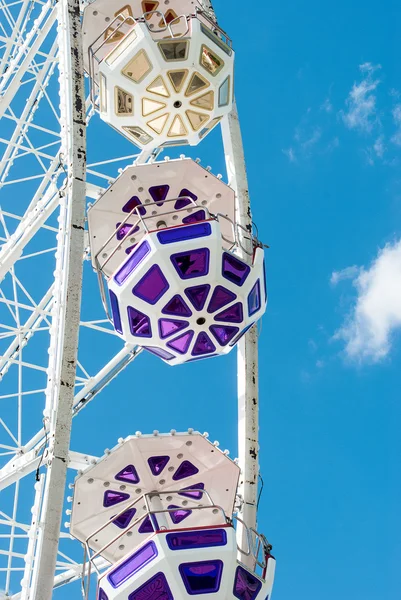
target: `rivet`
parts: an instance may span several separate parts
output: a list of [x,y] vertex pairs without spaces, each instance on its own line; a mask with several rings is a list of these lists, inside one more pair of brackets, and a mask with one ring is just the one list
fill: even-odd
[[120,488],[121,491],[123,491],[127,488],[126,487],[125,485],[121,485]]
[[175,469],[176,468],[172,466],[168,468],[169,473],[170,472],[173,472]]
[[119,548],[119,550],[124,550],[125,549],[125,545],[120,545]]
[[134,491],[138,494],[142,493],[141,492],[141,489],[139,488],[138,488]]
[[160,485],[163,485],[167,482],[163,479],[161,479],[159,482]]
[[182,503],[183,506],[187,506],[188,505],[188,501],[186,500],[185,499]]
[[139,187],[138,190],[138,192],[143,192],[144,188],[143,187]]
[[95,481],[94,480],[93,478],[89,478],[88,481],[89,484],[91,484]]
[[191,441],[187,441],[186,444],[186,446],[191,446],[192,444],[192,442]]
[[103,483],[104,487],[109,487],[110,486],[110,482],[107,481]]
[[182,459],[183,458],[183,454],[181,453],[180,452],[177,456],[178,459]]

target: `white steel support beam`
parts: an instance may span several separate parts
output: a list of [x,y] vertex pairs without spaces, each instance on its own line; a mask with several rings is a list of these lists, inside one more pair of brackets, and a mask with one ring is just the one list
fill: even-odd
[[[36,21],[31,31],[26,37],[26,41],[21,46],[15,58],[11,62],[9,68],[0,85],[0,94],[2,94],[0,105],[0,118],[1,118],[13,99],[18,90],[23,77],[31,65],[33,59],[54,24],[56,20],[56,9],[52,6],[51,2],[47,2],[43,7],[40,15]],[[30,47],[29,45],[35,36],[37,37]]]
[[[243,503],[238,515],[246,524],[250,528],[256,529],[257,521],[257,506],[259,463],[259,444],[258,417],[259,409],[258,386],[258,337],[257,328],[255,324],[238,343],[237,365],[238,413],[238,443],[239,465],[241,469],[241,475],[238,493],[242,497]],[[237,211],[237,222],[247,231],[251,234],[252,230],[252,221],[242,138],[236,105],[235,102],[232,111],[223,121],[222,130],[228,177],[228,184],[236,191]],[[245,529],[239,525],[238,530],[238,544],[240,548],[247,548],[248,544]],[[251,235],[244,235],[241,242],[249,252],[252,248]],[[252,561],[252,557],[246,557],[242,556],[241,560],[247,562]]]
[[52,600],[53,587],[65,490],[71,432],[77,359],[83,267],[85,207],[86,147],[86,125],[81,26],[79,0],[60,0],[57,6],[58,23],[60,86],[60,96],[63,155],[67,164],[67,184],[64,198],[60,198],[60,227],[59,231],[54,292],[46,401],[44,416],[49,422],[49,465],[47,473],[41,517],[41,527],[38,540],[31,590],[29,600]]

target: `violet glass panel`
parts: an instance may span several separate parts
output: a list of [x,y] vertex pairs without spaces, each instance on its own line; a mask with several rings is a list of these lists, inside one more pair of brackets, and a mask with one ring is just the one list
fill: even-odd
[[162,185],[158,186],[153,186],[149,189],[149,193],[151,196],[153,200],[157,205],[158,206],[162,206],[167,197],[170,188],[169,185]]
[[179,493],[179,495],[197,500],[200,500],[203,495],[204,494],[200,491],[189,491],[192,490],[203,490],[205,486],[204,486],[203,482],[198,484],[192,485],[185,488]]
[[215,346],[209,337],[205,332],[200,332],[195,343],[192,353],[193,356],[199,356],[207,354],[213,353],[217,350]]
[[99,588],[98,600],[108,600],[108,597],[102,588]]
[[224,311],[215,316],[214,319],[218,321],[233,323],[241,323],[243,320],[243,310],[242,303],[238,302]]
[[248,296],[248,312],[249,316],[253,315],[260,310],[261,306],[260,280],[258,279]]
[[163,309],[161,313],[169,315],[188,317],[192,316],[192,312],[184,301],[180,295],[175,295],[172,299]]
[[128,596],[128,600],[174,600],[166,578],[164,574],[160,572]]
[[264,285],[265,299],[265,302],[267,302],[267,290],[266,275],[265,260],[263,263]]
[[179,565],[179,570],[188,594],[192,595],[212,593],[216,593],[220,587],[223,568],[223,562],[220,560],[213,560],[209,561],[204,561],[200,562],[186,563]]
[[108,580],[115,589],[121,585],[152,560],[158,555],[157,547],[153,541],[151,541],[133,554],[126,560],[113,570],[107,577]]
[[[138,231],[139,231],[139,226],[136,226],[133,230],[133,225],[131,225],[127,223],[127,224],[123,225],[117,232],[116,236],[117,240],[121,241],[126,235],[130,233],[132,235]],[[121,223],[122,222],[120,222],[116,224],[116,230],[120,227]]]
[[221,346],[225,346],[236,336],[239,331],[239,327],[224,326],[220,326],[214,325],[210,327],[210,330]]
[[190,198],[195,201],[199,198],[189,190],[184,188],[185,189],[182,189],[179,195],[179,199],[175,202],[174,209],[178,210],[183,208],[189,205],[190,204],[194,205],[193,204],[190,199],[184,198],[182,196],[186,196]]
[[168,509],[178,509],[169,513],[171,519],[173,523],[174,524],[178,524],[188,517],[192,512],[191,510],[186,510],[181,508],[181,507],[174,505],[170,505],[169,504]]
[[223,256],[223,260],[222,275],[227,279],[238,286],[242,286],[250,272],[250,267],[232,255],[224,252]]
[[129,499],[130,495],[126,493],[111,490],[107,490],[104,494],[103,502],[103,506],[106,507],[110,507],[125,501]]
[[182,220],[183,223],[188,224],[204,221],[206,218],[206,214],[204,210],[199,210],[189,215]]
[[205,303],[211,287],[209,284],[206,284],[185,289],[185,293],[195,308],[195,309],[199,311],[203,310]]
[[207,275],[209,270],[209,265],[210,253],[207,248],[199,249],[177,254],[171,256],[171,260],[180,277],[183,279],[189,279]]
[[111,290],[109,290],[111,308],[112,312],[114,326],[115,330],[121,334],[123,333],[122,329],[122,325],[118,299],[115,293]]
[[132,465],[128,465],[118,473],[115,477],[115,479],[122,482],[131,484],[135,484],[139,482],[139,477],[137,472],[134,466]]
[[157,235],[159,242],[164,245],[202,237],[206,237],[211,235],[211,228],[210,223],[195,224],[197,225],[176,227],[158,232]]
[[[149,516],[147,516],[143,521],[137,531],[141,534],[152,533],[154,530],[154,526],[153,528],[152,523]],[[157,522],[156,520],[155,524],[156,526]]]
[[173,480],[176,481],[189,477],[198,473],[199,469],[189,461],[185,460],[186,461],[183,461],[175,472],[173,476]]
[[187,352],[191,342],[194,335],[194,333],[192,330],[182,335],[167,343],[167,346],[181,354],[185,354]]
[[226,288],[218,285],[215,289],[208,307],[207,312],[211,314],[215,312],[236,299],[237,297],[235,294]]
[[167,456],[153,456],[148,459],[148,463],[151,471],[154,476],[156,476],[160,475],[168,463],[171,457]]
[[124,206],[122,209],[123,212],[129,214],[134,208],[139,207],[138,211],[143,217],[146,213],[146,209],[142,205],[141,201],[140,200],[137,196],[133,196]]
[[121,268],[114,277],[114,279],[118,285],[122,285],[131,273],[150,252],[151,248],[147,241],[144,241],[129,257]]
[[237,566],[236,573],[233,591],[234,596],[240,600],[255,600],[262,586],[262,582],[253,575],[240,566]]
[[128,307],[128,316],[131,334],[138,337],[144,337],[148,338],[152,336],[151,326],[149,317],[137,310],[132,307]]
[[195,531],[197,532],[190,531],[167,534],[166,539],[168,545],[171,550],[184,550],[196,548],[201,548],[223,546],[227,544],[227,537],[225,529],[215,529],[208,531]]
[[164,350],[159,348],[151,347],[143,347],[144,349],[150,353],[155,355],[163,359],[164,360],[169,361],[175,358],[175,356]]
[[133,245],[126,248],[125,252],[128,256],[130,254],[135,247],[137,247],[138,244],[133,244]]
[[163,273],[158,265],[153,265],[145,275],[133,289],[132,294],[153,305],[165,294],[169,287],[169,285]]
[[125,529],[128,526],[135,514],[137,512],[135,508],[130,508],[132,509],[129,509],[113,520],[114,524],[121,529]]
[[169,319],[159,319],[159,328],[160,338],[164,339],[184,329],[189,325],[189,321],[181,321]]

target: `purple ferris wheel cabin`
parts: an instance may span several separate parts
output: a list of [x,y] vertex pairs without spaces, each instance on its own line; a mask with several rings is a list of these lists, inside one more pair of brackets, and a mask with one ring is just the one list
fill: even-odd
[[136,166],[125,170],[106,193],[89,209],[88,216],[93,265],[107,280],[110,313],[116,332],[126,341],[139,345],[171,365],[213,357],[228,353],[245,333],[265,312],[267,300],[263,247],[254,239],[252,256],[245,256],[237,242],[234,205],[235,197],[233,190],[190,158]]

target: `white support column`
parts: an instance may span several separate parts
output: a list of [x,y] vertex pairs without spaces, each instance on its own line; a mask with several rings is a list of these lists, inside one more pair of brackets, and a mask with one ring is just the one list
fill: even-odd
[[[259,405],[258,390],[258,340],[257,327],[255,324],[240,341],[238,345],[237,363],[238,381],[238,441],[239,463],[241,470],[241,475],[238,493],[242,497],[243,503],[238,516],[245,522],[248,527],[256,529],[259,463],[258,420]],[[228,184],[236,191],[237,209],[237,221],[250,235],[252,231],[252,221],[244,154],[241,133],[236,105],[234,104],[232,112],[223,120],[222,130],[228,177]],[[238,526],[238,545],[246,550],[248,544],[244,527]],[[243,232],[241,242],[249,252],[252,247],[251,236]],[[247,259],[245,253],[242,258]]]
[[82,42],[79,0],[60,0],[58,4],[58,29],[60,52],[60,98],[63,153],[68,171],[67,184],[64,197],[60,198],[60,214],[51,333],[45,415],[49,423],[49,463],[41,515],[41,529],[39,535],[30,600],[52,600],[53,586],[65,490],[69,451],[76,370],[82,284],[85,208],[86,138]]
[[[243,503],[238,515],[248,527],[256,529],[257,519],[257,507],[259,464],[259,428],[258,424],[259,410],[258,385],[258,337],[256,324],[247,333],[238,344],[237,364],[238,416],[238,441],[239,463],[241,471],[238,493],[242,497]],[[228,184],[236,191],[236,221],[241,227],[239,235],[242,246],[246,251],[242,251],[242,257],[244,261],[249,261],[248,253],[252,251],[252,220],[244,151],[236,103],[234,102],[233,109],[229,115],[222,120],[222,132],[228,179]],[[244,528],[239,525],[237,532],[237,538],[239,547],[246,549],[248,542]],[[202,0],[203,8],[215,19],[212,0]],[[247,560],[241,553],[239,559],[252,567],[254,562],[250,556]]]

